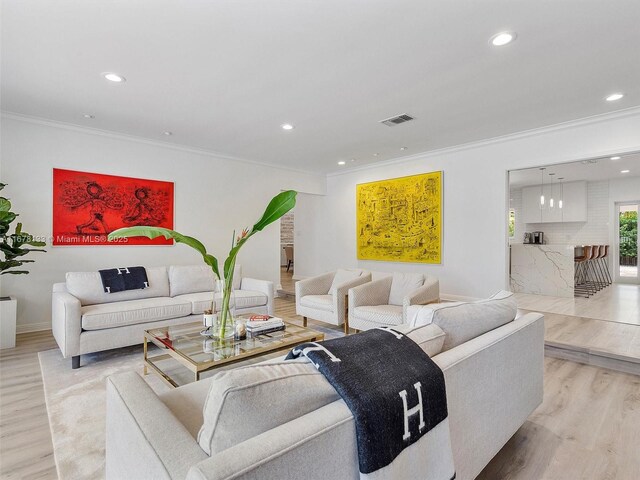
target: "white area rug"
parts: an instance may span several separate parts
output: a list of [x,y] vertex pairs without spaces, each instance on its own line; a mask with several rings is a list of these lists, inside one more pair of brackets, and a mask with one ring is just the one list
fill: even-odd
[[[75,370],[71,369],[71,359],[64,359],[58,349],[38,353],[41,368],[48,414],[52,436],[55,459],[59,480],[71,480],[104,479],[105,458],[106,379],[108,376],[129,371],[143,373],[143,349],[141,345],[82,356],[81,368]],[[182,385],[193,380],[188,370],[172,360],[165,360],[171,364],[162,363],[162,368]],[[143,377],[156,393],[167,391],[171,388],[153,372]],[[215,370],[205,376],[211,376],[223,370],[262,361],[284,355],[285,351],[252,359]],[[344,336],[340,328],[314,324],[312,329],[324,332],[327,339]],[[150,346],[150,355],[154,354],[155,347]]]
[[[40,352],[39,357],[44,385],[45,397],[52,436],[56,466],[57,466],[59,480],[104,479],[105,448],[106,378],[113,374],[130,371],[136,371],[142,374],[143,368],[142,345],[88,355],[82,355],[82,368],[71,370],[71,359],[64,359],[58,349]],[[155,373],[144,377],[149,385],[157,392],[167,391],[169,387]]]

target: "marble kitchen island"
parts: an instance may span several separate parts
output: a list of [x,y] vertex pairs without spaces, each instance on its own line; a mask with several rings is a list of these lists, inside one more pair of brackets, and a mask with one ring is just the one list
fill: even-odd
[[542,245],[532,244],[512,244],[510,248],[511,254],[510,285],[513,292],[547,295],[559,297],[574,297],[574,245],[546,244]]

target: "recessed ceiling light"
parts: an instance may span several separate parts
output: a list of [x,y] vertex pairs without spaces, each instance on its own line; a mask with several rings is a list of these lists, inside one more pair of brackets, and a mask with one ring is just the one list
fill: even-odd
[[342,166],[346,164],[346,162],[344,161],[338,161],[337,163]]
[[379,153],[373,153],[374,158],[375,157],[379,156]]
[[170,131],[165,131],[164,130],[163,135],[168,136],[170,136],[174,134]]
[[104,78],[112,82],[119,83],[125,82],[126,81],[125,77],[122,76],[116,73],[110,72],[106,72],[102,74]]
[[404,146],[399,149],[402,151],[404,151],[408,149],[408,147]]
[[621,173],[625,174],[630,172],[630,170],[621,170],[620,174]]
[[515,32],[501,32],[490,38],[490,43],[495,46],[503,46],[508,44],[515,40],[517,36]]
[[620,99],[624,97],[624,94],[622,93],[613,93],[605,98],[605,100],[610,102],[619,100]]
[[94,115],[88,114],[84,114],[83,117],[87,119],[93,119],[95,118]]
[[351,158],[351,162],[355,162],[357,160],[355,158]]
[[286,130],[290,130],[294,129],[294,126],[290,124],[285,124],[281,125],[282,129]]
[[622,157],[619,156],[614,156],[609,158],[611,159],[609,160],[614,160],[612,161],[618,160]]

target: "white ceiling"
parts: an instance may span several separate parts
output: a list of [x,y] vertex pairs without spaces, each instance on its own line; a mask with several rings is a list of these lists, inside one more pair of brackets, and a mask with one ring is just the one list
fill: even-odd
[[[553,182],[557,182],[559,177],[563,177],[563,182],[582,181],[601,181],[614,179],[640,176],[640,153],[621,155],[619,160],[610,160],[610,157],[586,160],[549,166],[543,172],[545,184],[549,184],[551,180],[550,173],[554,173]],[[518,189],[523,187],[541,184],[541,172],[539,168],[531,168],[522,170],[510,171],[509,176],[509,182],[510,190]],[[629,173],[621,173],[622,170],[629,170]]]
[[[3,110],[216,151],[227,155],[315,172],[336,171],[338,160],[347,160],[346,168],[640,105],[640,2],[636,0],[453,0],[192,0],[186,3],[174,0],[2,0],[2,106]],[[504,29],[518,32],[517,41],[501,49],[488,45],[489,37]],[[413,122],[393,127],[382,126],[378,121],[403,112],[416,117]],[[99,75],[110,70],[126,76],[125,84],[110,84]],[[627,93],[621,101],[609,103],[602,98],[615,90]],[[290,122],[297,127],[286,133],[279,126]]]

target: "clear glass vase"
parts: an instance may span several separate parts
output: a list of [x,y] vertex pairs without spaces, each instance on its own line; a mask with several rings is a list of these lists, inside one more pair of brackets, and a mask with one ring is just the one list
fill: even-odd
[[[232,339],[234,335],[235,303],[235,297],[232,285],[232,279],[227,283],[219,279],[216,283],[216,292],[220,294],[215,297],[219,296],[221,304],[217,314],[217,321],[212,330],[212,337],[223,340]],[[227,284],[229,287],[227,290]]]

